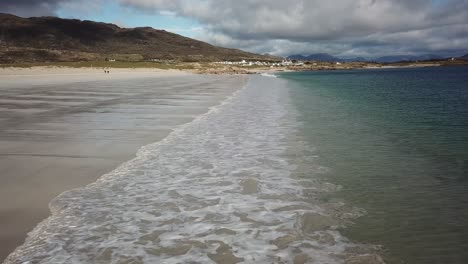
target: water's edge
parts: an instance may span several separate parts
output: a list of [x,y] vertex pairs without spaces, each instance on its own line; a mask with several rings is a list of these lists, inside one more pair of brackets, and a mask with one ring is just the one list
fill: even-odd
[[[3,263],[8,263],[12,261],[11,259],[15,258],[16,251],[21,250],[21,248],[25,246],[32,235],[36,233],[35,231],[43,226],[46,226],[47,224],[54,216],[61,209],[59,205],[55,205],[57,200],[61,198],[59,197],[65,196],[69,193],[78,192],[89,187],[91,187],[109,175],[112,175],[120,169],[125,167],[128,164],[138,159],[144,155],[145,149],[154,146],[154,147],[166,140],[173,134],[184,130],[184,127],[186,127],[207,115],[214,111],[232,98],[241,90],[245,88],[245,85],[237,89],[239,90],[234,91],[232,95],[228,96],[218,104],[208,108],[207,112],[204,113],[196,117],[191,121],[187,123],[177,126],[165,137],[158,141],[143,146],[139,148],[135,154],[135,157],[129,160],[124,162],[109,172],[102,175],[98,177],[96,181],[88,184],[82,187],[77,188],[64,191],[51,200],[49,204],[50,216],[40,222],[28,233],[24,243],[16,248],[16,249],[7,256]],[[12,263],[16,263],[14,260]]]
[[381,263],[376,247],[354,243],[342,236],[337,229],[348,224],[363,212],[340,201],[322,201],[322,194],[336,190],[340,187],[320,180],[320,174],[327,170],[316,163],[314,150],[297,132],[298,122],[293,104],[289,101],[287,81],[263,76],[250,77],[247,85],[222,102],[191,122],[179,127],[161,141],[142,147],[134,158],[85,187],[64,192],[50,203],[52,215],[29,233],[27,240],[6,259],[5,263],[162,263],[203,262],[230,263],[259,261],[266,262],[304,263],[312,260],[319,263]]

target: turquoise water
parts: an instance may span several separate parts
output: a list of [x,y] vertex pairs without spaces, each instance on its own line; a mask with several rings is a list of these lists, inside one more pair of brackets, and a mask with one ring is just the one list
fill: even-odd
[[328,181],[342,186],[341,191],[323,199],[341,199],[366,211],[365,215],[355,220],[355,224],[341,230],[344,235],[355,241],[383,245],[386,259],[388,263],[468,263],[468,67],[437,67],[432,68],[417,68],[289,73],[281,74],[281,78],[289,80],[291,98],[300,114],[299,120],[302,124],[300,133],[317,151],[320,164],[327,167],[328,171],[323,177]]

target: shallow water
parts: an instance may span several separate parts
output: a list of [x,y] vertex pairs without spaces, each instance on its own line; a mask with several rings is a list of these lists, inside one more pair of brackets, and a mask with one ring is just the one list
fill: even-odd
[[51,202],[52,216],[30,232],[27,242],[8,257],[6,263],[250,263],[341,263],[380,262],[374,246],[353,243],[341,235],[339,230],[364,212],[339,200],[324,200],[324,195],[335,192],[339,186],[319,180],[328,169],[318,164],[316,150],[301,136],[300,127],[304,125],[298,120],[299,113],[290,98],[291,91],[287,81],[263,76],[255,76],[250,79],[246,87],[206,114],[179,128],[162,141],[142,148],[135,159],[131,160],[87,187],[66,192]]
[[299,114],[297,118],[302,124],[299,134],[311,145],[316,147],[317,162],[329,170],[322,178],[344,187],[338,192],[330,194],[329,199],[342,199],[348,204],[364,209],[367,213],[342,232],[350,239],[384,246],[388,263],[468,263],[468,88],[468,67],[436,67],[428,68],[379,70],[364,70],[304,73],[292,73],[281,75],[290,82],[292,100]]

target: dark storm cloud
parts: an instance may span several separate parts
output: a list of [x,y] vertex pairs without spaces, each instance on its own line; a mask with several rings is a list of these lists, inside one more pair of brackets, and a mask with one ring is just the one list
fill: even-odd
[[[154,12],[158,14],[168,13],[198,21],[203,26],[198,38],[217,45],[239,48],[261,53],[267,52],[279,55],[287,55],[293,53],[306,53],[326,52],[339,56],[376,56],[392,54],[411,54],[430,53],[457,54],[468,53],[468,0],[285,0],[116,0],[114,1],[141,13]],[[64,7],[77,9],[89,6],[94,10],[101,6],[104,10],[110,1],[94,0],[0,0],[0,11],[25,16],[51,15],[60,7]]]
[[24,17],[37,16],[49,15],[53,15],[55,10],[58,6],[64,0],[0,0],[0,13],[9,13]]
[[171,11],[181,16],[194,18],[206,27],[202,38],[216,44],[247,49],[258,52],[268,52],[284,55],[295,53],[330,52],[336,55],[353,56],[370,56],[374,54],[399,53],[412,54],[437,51],[461,53],[467,52],[468,43],[467,34],[464,29],[468,27],[468,0],[336,0],[332,1],[318,0],[239,0],[235,1],[225,0],[119,0],[123,4],[140,10]]

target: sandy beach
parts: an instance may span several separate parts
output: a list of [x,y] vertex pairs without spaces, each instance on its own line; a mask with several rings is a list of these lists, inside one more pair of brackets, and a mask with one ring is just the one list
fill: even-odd
[[104,74],[103,69],[84,69],[42,68],[38,67],[30,69],[0,69],[0,200],[0,260],[4,259],[16,247],[22,243],[27,233],[38,223],[49,215],[48,205],[51,199],[64,191],[79,187],[94,182],[97,178],[133,157],[141,146],[160,140],[166,136],[177,126],[191,121],[197,116],[206,112],[245,84],[246,76],[218,76],[196,75],[179,71],[170,71],[146,69],[111,69],[109,74]]

